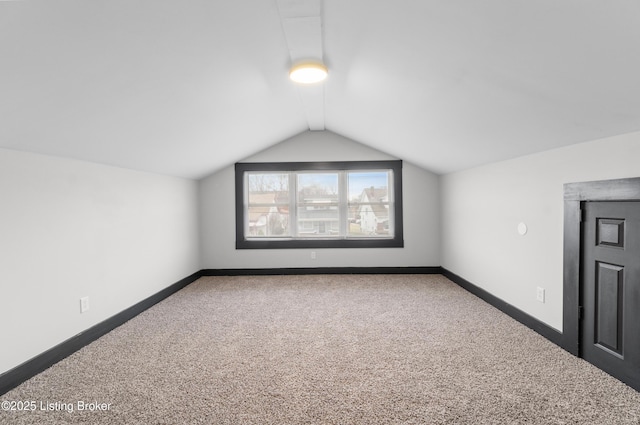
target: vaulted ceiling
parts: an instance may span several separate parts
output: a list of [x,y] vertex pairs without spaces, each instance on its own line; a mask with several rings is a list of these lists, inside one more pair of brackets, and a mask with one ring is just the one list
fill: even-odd
[[[556,147],[640,130],[640,2],[633,0],[480,0],[93,0],[0,0],[0,147],[41,153],[196,179],[306,130],[331,130],[440,174]],[[329,78],[321,86],[299,86],[288,80],[288,70],[294,60],[320,54],[329,68]]]

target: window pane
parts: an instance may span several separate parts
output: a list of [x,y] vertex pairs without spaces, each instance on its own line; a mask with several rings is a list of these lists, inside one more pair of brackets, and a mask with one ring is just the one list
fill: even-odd
[[284,173],[278,174],[268,173],[264,174],[254,173],[248,173],[248,198],[249,204],[282,203],[289,203],[289,175]]
[[350,205],[349,212],[349,225],[348,236],[353,237],[394,237],[390,227],[389,205],[371,204]]
[[297,216],[298,236],[303,237],[334,237],[340,234],[340,220],[338,204],[339,200],[339,173],[331,173],[298,173],[297,178],[298,191],[297,206]]
[[338,173],[301,173],[297,175],[298,181],[298,203],[334,203],[338,202]]
[[390,171],[373,171],[369,172],[348,172],[349,197],[348,216],[348,237],[393,237],[390,224],[392,218],[390,215],[391,195],[389,191],[390,183]]
[[285,173],[249,173],[247,177],[248,189],[247,226],[246,231],[247,237],[283,237],[291,235],[289,223],[289,175]]
[[248,237],[283,237],[290,236],[288,207],[281,207],[277,206],[265,207],[264,206],[254,207],[249,206],[248,209],[248,228],[246,233]]
[[383,192],[377,193],[378,197],[387,196],[387,189],[389,185],[389,179],[390,171],[370,171],[366,172],[348,172],[349,199],[350,201],[361,202],[365,189],[376,189]]
[[339,236],[340,232],[339,214],[339,210],[337,206],[315,205],[308,205],[306,206],[299,206],[297,210],[298,218],[298,235],[301,237],[334,237]]

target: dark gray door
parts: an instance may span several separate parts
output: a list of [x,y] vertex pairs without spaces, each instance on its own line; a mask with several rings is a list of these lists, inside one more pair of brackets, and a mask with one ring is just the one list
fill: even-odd
[[582,277],[582,300],[583,316],[581,324],[581,352],[584,359],[632,386],[640,385],[640,202],[586,202],[582,242],[583,246]]

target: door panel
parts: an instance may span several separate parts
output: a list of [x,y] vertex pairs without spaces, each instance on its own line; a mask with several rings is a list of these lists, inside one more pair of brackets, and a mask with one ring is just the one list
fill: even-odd
[[622,303],[623,297],[624,268],[622,267],[600,262],[596,262],[597,272],[595,286],[595,343],[622,355],[622,335],[624,334],[623,311],[623,307]]
[[605,246],[623,248],[624,246],[624,220],[599,218],[597,222],[597,246]]
[[640,384],[640,202],[586,202],[583,227],[582,296],[582,305],[584,313],[581,323],[581,353],[583,358],[625,382],[636,386]]

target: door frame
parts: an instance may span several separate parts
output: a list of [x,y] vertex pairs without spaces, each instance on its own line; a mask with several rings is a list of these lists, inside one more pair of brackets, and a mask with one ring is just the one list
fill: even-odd
[[576,356],[581,356],[580,312],[582,296],[582,278],[581,271],[582,249],[581,251],[583,208],[584,202],[593,201],[640,201],[640,178],[631,178],[571,183],[564,184],[564,210],[563,269],[563,330],[562,347]]

